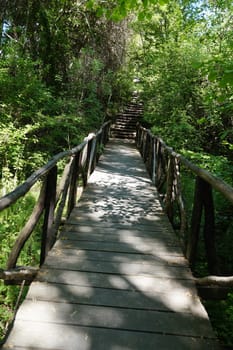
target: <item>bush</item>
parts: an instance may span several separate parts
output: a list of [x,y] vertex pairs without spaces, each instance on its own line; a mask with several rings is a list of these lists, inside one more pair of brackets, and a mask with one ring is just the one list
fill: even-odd
[[233,293],[229,293],[227,298],[226,300],[216,301],[205,301],[204,303],[208,313],[211,319],[212,324],[218,338],[219,338],[220,342],[226,346],[232,347],[233,345],[233,335],[232,331],[233,317]]

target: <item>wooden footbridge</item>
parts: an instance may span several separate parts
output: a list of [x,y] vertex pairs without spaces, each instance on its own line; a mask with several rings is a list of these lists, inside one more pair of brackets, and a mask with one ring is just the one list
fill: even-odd
[[[184,349],[213,350],[219,348],[206,312],[198,296],[193,276],[182,251],[180,241],[175,235],[171,225],[162,208],[158,193],[146,170],[144,163],[132,140],[111,139],[88,181],[88,185],[78,203],[74,202],[74,191],[70,190],[70,212],[68,218],[51,250],[47,253],[47,247],[42,255],[46,257],[29,289],[27,296],[17,312],[15,320],[2,349],[27,350],[145,350],[166,349],[180,350]],[[49,225],[49,213],[47,219],[47,241],[54,230]],[[89,146],[89,159],[97,159]],[[51,211],[51,205],[47,202],[47,212]],[[13,268],[12,261],[8,265],[9,270]],[[75,182],[71,175],[70,186]],[[79,155],[80,165],[84,157]],[[86,170],[91,172],[89,162]]]

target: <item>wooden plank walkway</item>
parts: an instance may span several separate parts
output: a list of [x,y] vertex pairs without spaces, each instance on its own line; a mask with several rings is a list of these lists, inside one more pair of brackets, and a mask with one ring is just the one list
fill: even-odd
[[162,210],[157,193],[148,176],[139,154],[132,144],[113,139],[108,145],[105,152],[90,179],[88,187],[64,228],[59,239],[48,256],[36,280],[31,286],[26,299],[21,306],[17,314],[14,326],[5,344],[3,349],[49,350],[139,350],[170,349],[175,350],[190,349],[206,350],[218,348],[208,317],[197,295],[192,276],[177,240]]

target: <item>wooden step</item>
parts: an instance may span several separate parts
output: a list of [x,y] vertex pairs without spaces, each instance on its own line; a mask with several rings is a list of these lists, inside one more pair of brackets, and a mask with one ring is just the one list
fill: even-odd
[[136,126],[137,122],[141,119],[143,109],[143,105],[135,100],[130,103],[127,104],[124,110],[116,116],[116,119],[114,123],[111,128],[111,136],[115,138],[126,139],[134,139],[136,135]]

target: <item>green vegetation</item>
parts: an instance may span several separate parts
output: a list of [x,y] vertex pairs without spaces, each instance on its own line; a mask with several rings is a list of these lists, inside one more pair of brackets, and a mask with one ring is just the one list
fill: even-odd
[[205,301],[204,305],[207,309],[213,326],[215,330],[218,337],[227,348],[228,345],[230,349],[232,346],[232,335],[233,313],[233,293],[229,293],[227,299],[216,302],[214,301]]
[[[20,230],[24,225],[27,219],[31,213],[35,203],[36,195],[37,191],[35,189],[30,194],[20,200],[9,208],[3,211],[0,215],[0,240],[1,244],[0,249],[0,267],[4,269],[8,256],[10,247],[12,247],[17,237]],[[1,305],[0,312],[0,317],[1,321],[0,326],[0,337],[2,338],[5,333],[8,324],[13,317],[16,305],[17,304],[21,288],[18,286],[5,286],[2,280],[0,283],[0,301]],[[40,254],[40,226],[39,224],[33,235],[26,244],[20,256],[18,263],[22,266],[38,266]],[[27,289],[25,286],[23,289],[23,294],[25,294]]]
[[[97,129],[106,118],[110,118],[129,97],[135,88],[139,91],[145,107],[144,123],[156,134],[162,137],[166,143],[198,165],[205,168],[232,185],[233,161],[232,153],[233,147],[233,23],[232,14],[233,6],[231,1],[191,0],[115,0],[111,1],[89,0],[85,1],[67,0],[56,1],[32,0],[24,1],[12,0],[1,5],[0,14],[0,165],[1,196],[12,189],[56,153],[78,144],[86,134]],[[31,195],[0,215],[0,240],[1,244],[0,267],[4,267],[8,253],[34,201]],[[232,209],[216,192],[217,232],[218,246],[223,272],[232,275],[233,267],[231,253],[233,230]],[[217,333],[226,344],[233,344],[231,325],[226,319],[232,320],[232,294],[228,299],[217,304],[206,303]],[[2,336],[6,322],[17,300],[18,287],[8,287],[0,284],[0,300],[4,305],[0,312]],[[38,236],[36,231],[22,255],[22,264],[37,264],[38,254]],[[183,180],[187,204],[192,202],[193,179],[186,173]],[[199,262],[196,273],[201,275],[206,273],[206,263],[200,246]],[[140,82],[133,86],[133,78]]]
[[[226,22],[219,24],[223,11],[216,5],[211,5],[207,8],[192,8],[185,2],[170,1],[167,5],[156,5],[147,8],[144,18],[132,25],[137,33],[137,51],[132,46],[133,63],[136,67],[135,72],[141,80],[142,97],[145,103],[145,117],[155,134],[159,135],[177,150],[185,149],[200,152],[204,151],[214,154],[222,154],[232,159],[232,144],[233,140],[232,125],[232,100],[233,85],[231,80],[226,78],[231,71],[226,62],[232,62],[232,33],[227,30],[232,20],[226,15],[231,12],[231,7],[225,8]],[[221,26],[221,37],[217,30]],[[218,75],[216,69],[220,70]]]

